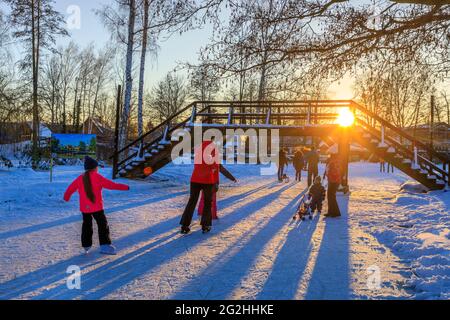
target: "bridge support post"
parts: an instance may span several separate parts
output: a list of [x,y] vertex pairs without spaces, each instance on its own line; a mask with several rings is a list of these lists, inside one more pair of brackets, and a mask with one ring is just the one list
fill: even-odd
[[342,172],[342,185],[345,191],[349,186],[348,178],[349,174],[349,163],[350,149],[350,145],[349,128],[342,127],[340,130],[338,148],[338,153],[341,160]]

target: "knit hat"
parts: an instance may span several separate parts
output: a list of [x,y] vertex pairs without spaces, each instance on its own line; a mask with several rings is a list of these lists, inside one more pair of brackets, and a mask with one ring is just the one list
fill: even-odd
[[87,170],[92,170],[98,167],[98,162],[94,159],[86,155],[84,164],[84,168],[87,172]]

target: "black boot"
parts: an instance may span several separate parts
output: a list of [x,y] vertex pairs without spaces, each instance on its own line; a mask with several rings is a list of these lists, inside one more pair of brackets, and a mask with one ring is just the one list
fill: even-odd
[[191,232],[189,231],[191,231],[189,227],[183,226],[181,228],[181,234],[187,234]]
[[208,227],[204,226],[202,228],[203,234],[207,234],[207,233],[211,232],[211,228],[209,225]]

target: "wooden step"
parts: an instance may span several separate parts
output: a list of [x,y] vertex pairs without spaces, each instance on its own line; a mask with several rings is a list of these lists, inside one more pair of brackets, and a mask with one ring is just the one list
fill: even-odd
[[406,159],[403,159],[402,163],[405,164],[412,164],[412,161],[410,159],[404,158]]
[[396,149],[394,147],[390,147],[387,149],[387,153],[393,154],[396,153]]

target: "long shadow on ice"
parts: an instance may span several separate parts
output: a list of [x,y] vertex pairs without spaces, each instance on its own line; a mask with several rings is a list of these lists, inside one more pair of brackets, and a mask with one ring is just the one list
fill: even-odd
[[324,232],[312,275],[309,283],[305,298],[315,300],[343,300],[351,298],[350,286],[351,288],[350,261],[349,207],[349,200],[348,196],[338,196],[338,200],[342,215],[340,218],[326,218],[325,223]]
[[321,217],[315,216],[313,220],[301,222],[298,226],[290,230],[282,247],[278,253],[271,271],[256,299],[259,300],[267,300],[280,299],[287,300],[294,299],[298,290],[298,286],[308,264],[312,250],[314,245],[311,241],[313,235],[316,230]]
[[[80,221],[81,217],[80,215],[71,215],[69,217],[51,221],[18,229],[0,233],[0,240],[9,238],[16,237],[26,234],[40,231],[60,226],[66,224],[72,223]],[[149,198],[143,201],[129,203],[111,208],[105,210],[106,214],[109,215],[120,212],[124,210],[131,209],[157,202],[168,200],[175,197],[185,195],[189,193],[186,191],[182,191],[180,192],[163,195],[164,196],[153,198]]]
[[[50,285],[54,285],[67,278],[68,274],[66,272],[68,266],[76,265],[84,269],[107,260],[103,258],[93,259],[93,256],[89,256],[79,255],[64,261],[56,263],[18,277],[12,280],[5,282],[0,285],[0,299],[13,299],[21,296],[44,288]],[[150,261],[150,265],[144,265],[145,267],[139,269],[139,263],[148,259],[152,260],[152,256],[150,256],[146,253],[137,260],[137,255],[142,253],[171,239],[176,237],[177,231],[174,231],[172,234],[168,235],[111,262],[87,275],[83,275],[83,293],[87,287],[94,288],[99,285],[98,274],[102,272],[107,272],[106,277],[113,280],[115,272],[119,272],[117,276],[124,278],[124,277],[130,281],[141,273],[146,273],[146,268],[156,267],[159,264],[154,261]],[[169,232],[178,226],[180,216],[175,217],[116,240],[115,243],[119,249],[136,245],[162,234]],[[175,254],[171,251],[174,247],[178,254],[182,253],[185,249],[185,244],[194,246],[204,238],[198,239],[185,237],[170,245],[170,242],[161,247],[155,254],[169,254],[165,259],[160,260],[161,263]],[[38,298],[44,298],[65,299],[72,298],[77,295],[75,291],[67,295],[67,289],[65,284],[56,286],[56,287],[41,294]],[[239,199],[241,200],[267,187],[263,186],[259,188],[236,196],[232,196],[218,202],[219,207],[225,207],[230,205]],[[229,227],[238,222],[246,215],[246,212],[239,210],[240,214],[233,213],[222,220],[221,225],[217,227],[218,230]],[[109,283],[109,290],[113,290],[115,286],[120,287],[122,283]],[[132,270],[136,267],[133,262],[136,262],[138,267],[133,274],[127,275],[129,272],[128,267]],[[126,267],[124,268],[115,269],[122,261]],[[108,290],[101,290],[100,296],[106,295]],[[115,270],[111,273],[107,271],[111,269]],[[125,278],[121,282],[126,283]],[[92,298],[88,294],[87,298]],[[152,199],[154,202],[158,199]],[[104,279],[103,275],[100,279]]]
[[[234,290],[238,288],[243,278],[247,275],[264,248],[270,241],[291,219],[303,194],[300,194],[278,213],[271,218],[269,222],[254,233],[249,240],[242,245],[242,247],[228,255],[226,253],[218,255],[216,259],[204,270],[183,287],[178,289],[171,299],[227,299]],[[254,210],[269,204],[277,200],[281,192],[289,188],[289,186],[277,192],[271,193],[254,203],[243,209],[250,209]],[[247,232],[241,235],[237,242],[244,241],[248,234],[255,230],[247,230]]]

